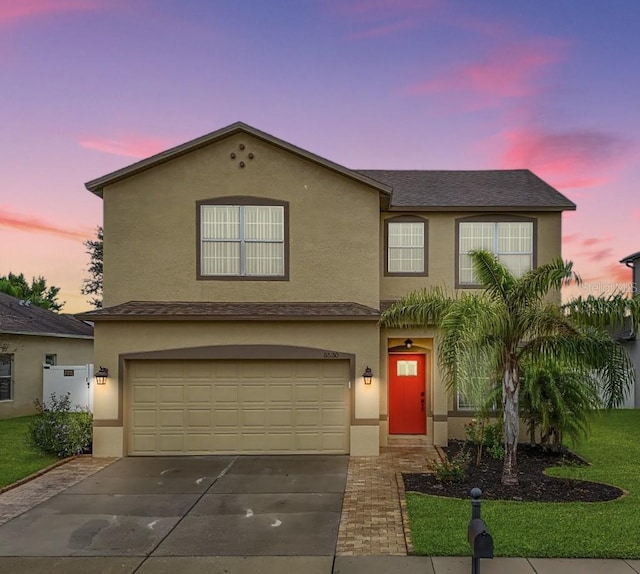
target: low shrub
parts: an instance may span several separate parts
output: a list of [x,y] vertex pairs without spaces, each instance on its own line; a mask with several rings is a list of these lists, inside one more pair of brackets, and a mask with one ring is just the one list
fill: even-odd
[[469,453],[464,449],[454,455],[451,459],[447,458],[440,461],[434,461],[430,463],[429,467],[434,473],[437,480],[442,483],[460,482],[466,478],[471,458]]
[[30,423],[30,433],[33,443],[45,452],[60,457],[64,457],[91,452],[92,438],[93,415],[90,411],[77,407],[72,407],[69,392],[58,398],[54,392],[50,397],[48,404],[35,399],[34,403],[38,413]]

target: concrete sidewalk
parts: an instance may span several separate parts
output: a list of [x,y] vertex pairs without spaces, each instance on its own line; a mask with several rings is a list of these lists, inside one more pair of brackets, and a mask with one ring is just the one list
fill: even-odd
[[[0,571],[15,574],[198,574],[204,572],[232,574],[319,574],[387,574],[391,573],[414,574],[469,574],[471,570],[470,557],[362,556],[286,556],[241,556],[207,557],[192,557],[0,557]],[[640,561],[572,559],[545,559],[499,558],[492,560],[482,560],[480,569],[483,574],[640,574]]]

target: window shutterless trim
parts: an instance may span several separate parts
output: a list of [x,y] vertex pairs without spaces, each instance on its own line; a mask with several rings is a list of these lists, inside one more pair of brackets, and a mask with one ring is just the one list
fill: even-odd
[[[226,196],[222,197],[196,201],[196,255],[197,259],[196,272],[196,279],[208,281],[289,281],[289,202],[254,196]],[[201,207],[210,205],[231,206],[278,206],[283,207],[283,243],[284,271],[283,275],[206,275],[202,273],[202,222]]]
[[[384,276],[393,277],[428,277],[428,249],[429,245],[428,236],[428,220],[419,216],[407,215],[392,217],[384,220]],[[389,223],[423,223],[423,271],[419,272],[393,272],[389,271]]]
[[511,222],[532,223],[532,269],[537,267],[537,218],[504,214],[489,214],[487,215],[480,215],[457,218],[455,221],[455,289],[477,289],[481,287],[479,284],[460,283],[459,274],[460,276],[460,223],[494,223]]

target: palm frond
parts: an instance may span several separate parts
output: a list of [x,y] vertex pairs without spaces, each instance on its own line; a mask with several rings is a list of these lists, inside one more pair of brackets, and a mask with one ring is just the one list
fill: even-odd
[[580,296],[570,301],[563,306],[564,311],[574,320],[582,324],[610,330],[621,329],[627,325],[634,333],[638,332],[640,325],[640,295],[630,298],[621,293],[615,293],[605,297],[597,297],[590,295],[585,298]]
[[469,253],[472,259],[474,273],[480,284],[492,298],[497,297],[504,300],[516,281],[513,275],[506,266],[501,263],[493,253],[485,250],[474,250]]
[[539,300],[546,296],[551,291],[558,290],[562,287],[573,282],[580,284],[582,280],[578,274],[573,271],[573,263],[569,261],[564,261],[559,257],[549,263],[541,265],[525,273],[518,281],[514,289],[514,298],[526,304]]
[[447,295],[441,287],[432,287],[419,290],[409,293],[394,303],[381,314],[380,322],[383,326],[400,328],[414,326],[438,325],[442,317],[455,299],[451,296]]

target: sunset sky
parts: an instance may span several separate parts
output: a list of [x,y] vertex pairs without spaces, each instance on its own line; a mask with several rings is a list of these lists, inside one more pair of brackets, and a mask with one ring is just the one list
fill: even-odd
[[529,168],[578,204],[578,210],[563,217],[563,257],[573,260],[586,284],[575,293],[608,291],[630,282],[630,271],[618,260],[640,249],[640,33],[640,3],[636,0],[456,0],[0,0],[0,173],[0,274],[44,275],[49,283],[60,287],[65,312],[79,312],[90,307],[80,290],[89,260],[82,242],[92,237],[101,221],[101,200],[83,188],[85,182],[239,120],[342,165],[358,169],[478,169]]

